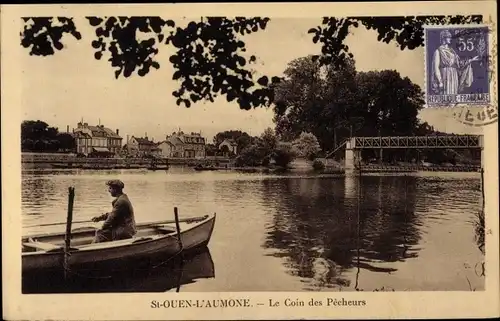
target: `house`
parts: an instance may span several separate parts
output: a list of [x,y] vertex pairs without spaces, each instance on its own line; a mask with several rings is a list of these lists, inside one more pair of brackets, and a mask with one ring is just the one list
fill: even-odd
[[161,150],[158,146],[158,144],[148,138],[146,133],[146,137],[138,137],[132,136],[127,144],[128,154],[138,157],[151,156],[160,156]]
[[168,141],[171,145],[171,157],[194,158],[205,158],[205,138],[199,133],[193,133],[187,134],[181,131],[177,131],[166,137],[166,141]]
[[111,152],[115,154],[119,154],[121,150],[122,146],[122,142],[123,138],[119,135],[119,129],[116,129],[116,131],[114,131],[108,128],[104,127],[101,128],[106,132],[107,136],[108,144],[108,148]]
[[118,154],[121,149],[122,139],[119,135],[118,129],[114,131],[101,125],[93,126],[89,126],[88,123],[79,122],[73,131],[73,135],[75,139],[76,147],[76,152],[87,155],[106,156],[110,156]]
[[176,148],[176,147],[171,141],[167,140],[166,140],[159,143],[158,142],[158,147],[160,150],[160,156],[164,158],[175,157],[172,155],[174,155]]
[[230,154],[236,155],[237,153],[238,144],[235,141],[231,139],[225,139],[220,145],[219,143],[218,149],[221,150],[226,157],[232,155]]

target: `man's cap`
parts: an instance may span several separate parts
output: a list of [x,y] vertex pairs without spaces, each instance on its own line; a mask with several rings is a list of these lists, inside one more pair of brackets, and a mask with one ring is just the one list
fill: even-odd
[[110,180],[106,182],[106,184],[107,186],[116,187],[120,189],[123,189],[124,187],[124,183],[120,180],[116,179],[114,180]]

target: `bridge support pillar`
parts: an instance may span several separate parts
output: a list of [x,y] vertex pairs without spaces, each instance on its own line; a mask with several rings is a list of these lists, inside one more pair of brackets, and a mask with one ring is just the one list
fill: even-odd
[[352,172],[357,169],[357,168],[360,164],[361,160],[361,150],[355,149],[354,148],[354,139],[352,139],[346,143],[345,156],[345,172]]

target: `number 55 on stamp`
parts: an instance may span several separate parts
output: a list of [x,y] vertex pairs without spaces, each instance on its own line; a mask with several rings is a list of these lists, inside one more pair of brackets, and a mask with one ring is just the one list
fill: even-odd
[[490,92],[489,73],[490,69],[488,27],[481,25],[447,25],[443,26],[424,26],[425,37],[426,101],[428,107],[450,107],[458,105],[486,105],[490,103]]

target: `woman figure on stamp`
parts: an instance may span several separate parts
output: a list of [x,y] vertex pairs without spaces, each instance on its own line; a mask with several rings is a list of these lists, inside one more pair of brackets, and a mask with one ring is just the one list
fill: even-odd
[[443,30],[440,34],[440,41],[441,45],[435,50],[431,64],[432,68],[432,88],[437,94],[448,95],[459,94],[463,89],[471,86],[474,79],[471,63],[479,60],[480,56],[476,56],[471,59],[463,60],[460,57],[451,46],[451,42],[452,36],[449,30]]

